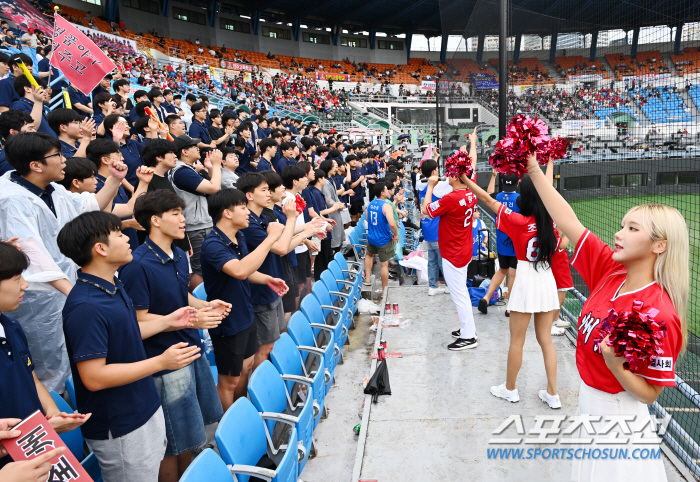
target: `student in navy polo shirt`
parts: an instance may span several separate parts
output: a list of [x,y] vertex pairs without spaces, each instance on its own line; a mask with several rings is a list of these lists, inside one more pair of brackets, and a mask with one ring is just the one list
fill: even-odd
[[279,146],[279,151],[281,154],[281,156],[276,167],[277,172],[281,175],[281,173],[284,169],[286,167],[290,165],[296,165],[297,161],[294,157],[294,145],[288,142],[282,142]]
[[260,141],[259,146],[261,153],[256,170],[258,172],[273,170],[272,163],[272,159],[276,153],[278,148],[278,143],[273,139],[265,138]]
[[116,107],[116,103],[112,100],[112,95],[106,92],[102,92],[94,96],[93,103],[95,112],[92,118],[95,122],[98,135],[105,135],[104,128],[102,125],[105,117],[113,113]]
[[[136,190],[130,197],[123,185],[119,186],[117,194],[113,199],[111,212],[123,220],[122,229],[124,233],[130,240],[132,249],[136,249],[139,245],[136,229],[141,227],[132,217],[135,200],[148,189],[148,185],[153,175],[153,169],[141,165],[136,171],[137,178],[139,182]],[[117,143],[108,139],[96,139],[87,147],[87,157],[95,164],[97,171],[96,177],[97,181],[96,193],[100,191],[104,186],[109,173],[109,164],[114,161],[123,160]]]
[[196,103],[191,108],[193,116],[192,123],[189,129],[189,136],[194,139],[200,139],[200,142],[197,144],[199,148],[216,148],[216,142],[211,139],[208,129],[205,124],[207,113],[207,109],[205,103]]
[[134,102],[128,101],[126,107],[129,111],[129,120],[132,126],[144,112],[138,113],[135,106],[142,102],[146,102],[150,105],[148,98],[148,93],[144,90],[136,90],[133,97],[134,98]]
[[[274,343],[286,329],[286,325],[281,297],[270,287],[261,285],[252,285],[251,294],[258,341],[258,348],[255,358],[253,369],[257,368],[259,364],[268,359]],[[249,226],[242,230],[246,240],[248,250],[253,251],[267,239],[268,235],[267,228],[270,222],[263,214],[263,208],[272,208],[272,200],[268,184],[260,173],[246,173],[237,180],[237,188],[245,194],[248,201],[249,217]],[[285,279],[285,274],[281,256],[288,254],[290,245],[296,226],[297,211],[294,201],[290,199],[284,207],[283,212],[287,219],[284,231],[282,235],[271,248],[262,265],[258,268],[259,272],[277,278]]]
[[[92,416],[82,427],[82,433],[98,460],[104,481],[152,482],[157,480],[160,465],[166,450],[166,431],[161,402],[152,375],[167,370],[180,370],[201,357],[200,348],[184,342],[176,343],[159,356],[147,358],[142,339],[153,335],[150,324],[139,325],[133,305],[121,282],[113,273],[133,259],[127,237],[121,233],[121,221],[115,215],[99,211],[82,214],[64,226],[56,240],[62,253],[80,266],[76,282],[67,299],[63,311],[63,326],[75,385],[77,409],[82,412],[91,412]],[[166,320],[176,329],[190,324],[191,307],[185,307],[168,316]]]
[[363,211],[364,205],[365,189],[363,184],[365,180],[365,176],[362,174],[361,167],[361,162],[356,156],[351,154],[346,157],[346,161],[350,166],[350,171],[351,181],[349,186],[353,193],[350,198],[351,202],[349,210],[352,221],[356,223],[361,216]]
[[239,398],[246,395],[248,375],[252,367],[258,346],[251,291],[251,284],[267,285],[280,297],[288,290],[284,280],[257,272],[265,260],[269,251],[282,235],[285,227],[278,223],[270,223],[267,230],[269,236],[253,251],[249,253],[245,236],[241,231],[249,226],[249,213],[246,195],[236,189],[224,189],[210,196],[208,204],[209,213],[215,224],[211,232],[202,244],[201,262],[207,299],[220,299],[236,306],[218,327],[209,331],[212,340],[218,372],[218,382],[217,389],[224,412]]
[[[23,111],[13,110],[9,110],[0,115],[0,136],[6,140],[11,136],[23,132],[36,132],[34,120],[30,115]],[[15,169],[7,162],[4,149],[0,149],[0,176],[7,172]]]
[[169,132],[173,139],[182,135],[187,135],[186,127],[181,117],[171,114],[166,117],[165,123],[168,128]]
[[48,123],[51,128],[57,136],[61,144],[61,150],[65,158],[76,157],[85,157],[87,147],[92,140],[93,136],[96,132],[94,120],[88,117],[84,119],[77,111],[70,109],[58,108],[50,112],[47,117]]
[[159,88],[155,87],[148,92],[148,99],[152,105],[152,110],[159,119],[161,123],[164,123],[166,116],[167,118],[168,113],[163,105],[165,99],[162,92]]
[[47,99],[47,95],[44,89],[44,80],[37,80],[40,84],[39,88],[34,88],[28,79],[23,75],[14,78],[14,87],[19,99],[11,105],[11,109],[16,110],[20,110],[29,113],[35,121],[36,130],[56,137],[56,135],[50,127],[46,117],[46,112],[44,108],[44,103]]
[[27,54],[19,53],[11,56],[8,63],[10,72],[8,76],[0,80],[0,114],[10,109],[12,104],[21,98],[17,94],[14,88],[14,79],[23,74],[22,70],[18,67],[17,63],[20,61],[24,63],[27,68],[31,70],[33,66],[33,61]]
[[[0,419],[11,418],[17,420],[15,424],[40,409],[47,418],[51,426],[59,433],[70,431],[83,424],[91,415],[69,414],[60,412],[51,396],[35,375],[33,359],[29,351],[25,335],[19,323],[3,313],[17,309],[28,285],[21,273],[29,267],[29,258],[12,244],[0,241],[0,400]],[[0,452],[0,469],[12,459]],[[0,470],[0,480],[5,481],[4,473]]]
[[257,158],[257,147],[252,140],[251,135],[252,127],[252,123],[247,122],[240,125],[237,129],[238,138],[243,138],[245,141],[245,146],[243,151],[239,151],[239,167],[236,172],[239,176],[247,172],[250,172],[257,168],[258,163],[255,159]]
[[[186,254],[174,244],[174,240],[183,240],[185,235],[184,201],[171,190],[150,191],[136,200],[134,216],[144,228],[148,237],[133,253],[133,260],[120,269],[119,277],[133,302],[141,329],[162,330],[142,341],[148,358],[160,356],[172,345],[182,342],[202,348],[198,329],[211,329],[218,326],[231,309],[231,304],[218,300],[206,301],[198,300],[188,292],[189,278],[189,266]],[[206,357],[201,357],[188,366],[175,371],[163,371],[153,375],[161,400],[168,442],[165,457],[160,464],[159,482],[177,482],[191,461],[191,451],[202,446],[206,440],[205,426],[217,422],[223,415],[221,405]],[[167,315],[188,306],[198,309],[191,313],[192,326],[168,332]]]
[[164,99],[163,106],[165,110],[168,114],[177,114],[178,110],[173,103],[173,91],[170,89],[163,90],[163,95]]
[[112,139],[119,144],[119,148],[123,158],[124,162],[128,167],[126,179],[132,187],[135,187],[138,181],[136,171],[143,163],[141,155],[142,143],[130,138],[130,134],[128,124],[125,118],[117,114],[110,114],[105,119],[102,126],[104,130],[106,138]]

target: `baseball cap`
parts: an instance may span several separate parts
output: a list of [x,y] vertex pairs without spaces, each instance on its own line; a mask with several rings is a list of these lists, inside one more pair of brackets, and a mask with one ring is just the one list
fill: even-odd
[[179,150],[198,145],[198,144],[202,140],[198,138],[192,138],[187,135],[182,135],[175,138],[174,140],[175,150]]
[[518,179],[517,175],[513,174],[509,175],[502,175],[501,178],[502,182],[504,185],[513,186],[517,185],[519,179]]

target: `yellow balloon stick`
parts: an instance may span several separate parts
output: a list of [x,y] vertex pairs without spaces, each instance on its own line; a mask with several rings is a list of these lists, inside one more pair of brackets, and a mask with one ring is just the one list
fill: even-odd
[[63,96],[66,110],[67,109],[72,109],[72,105],[70,99],[69,94],[64,88],[63,92]]
[[24,74],[33,86],[34,88],[38,88],[39,86],[38,82],[35,79],[32,74],[27,68],[23,62],[19,61],[16,63],[20,68]]

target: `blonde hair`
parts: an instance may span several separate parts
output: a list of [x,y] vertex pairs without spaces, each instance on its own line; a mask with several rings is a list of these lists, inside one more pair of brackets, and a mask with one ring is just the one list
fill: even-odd
[[682,341],[682,349],[686,350],[688,329],[687,322],[687,311],[690,281],[689,276],[689,239],[687,226],[684,218],[678,210],[670,206],[658,204],[646,204],[632,208],[625,217],[633,212],[640,212],[642,219],[642,227],[649,235],[653,241],[666,240],[667,244],[666,250],[658,255],[654,265],[654,278],[659,285],[670,297],[681,323]]

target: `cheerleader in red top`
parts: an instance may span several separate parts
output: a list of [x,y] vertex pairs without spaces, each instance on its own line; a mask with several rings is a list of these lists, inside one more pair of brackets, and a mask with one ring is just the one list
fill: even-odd
[[[561,308],[565,300],[567,291],[573,288],[573,281],[571,273],[567,247],[569,243],[568,239],[561,230],[555,227],[559,240],[556,254],[552,263],[552,270],[556,284],[558,296],[559,306]],[[563,335],[566,328],[572,325],[567,321],[559,320],[560,309],[556,309],[553,314],[553,325],[551,331],[551,335]]]
[[[562,408],[556,388],[557,359],[551,336],[553,312],[559,308],[556,283],[551,267],[558,241],[552,220],[528,176],[524,177],[520,184],[520,213],[514,212],[499,202],[470,180],[463,176],[463,180],[474,194],[488,207],[497,213],[496,227],[508,235],[512,241],[518,264],[518,275],[515,279],[508,305],[510,313],[510,343],[507,362],[506,383],[490,387],[492,395],[514,403],[520,400],[516,380],[522,364],[523,348],[530,319],[534,317],[536,337],[542,351],[547,379],[547,390],[539,390],[539,398],[553,409]],[[547,174],[554,176],[551,163]]]
[[[579,222],[573,210],[544,176],[534,155],[528,159],[529,174],[544,203],[557,225],[576,246],[571,263],[581,276],[592,293],[583,306],[578,323],[576,361],[582,381],[579,396],[578,415],[602,416],[601,420],[592,424],[598,435],[580,433],[579,437],[594,437],[594,444],[583,447],[587,450],[608,449],[616,458],[574,460],[572,475],[573,481],[619,480],[666,481],[662,457],[644,460],[634,456],[634,451],[645,448],[658,450],[660,446],[633,444],[629,429],[636,436],[655,438],[650,428],[648,405],[656,401],[664,386],[675,386],[675,364],[686,343],[687,327],[686,315],[689,289],[689,238],[685,220],[677,210],[669,206],[654,204],[638,206],[630,210],[622,220],[622,228],[615,235],[614,251]],[[662,340],[663,355],[652,359],[649,365],[633,371],[625,368],[625,357],[616,357],[613,348],[607,345],[607,337],[599,344],[594,341],[600,337],[600,326],[611,308],[619,313],[631,310],[636,301],[643,302],[643,312],[653,309],[659,310],[654,319],[666,322],[667,334]],[[610,439],[615,436],[626,439],[628,444],[606,444],[602,438]],[[620,427],[620,416],[634,416],[624,428]],[[601,429],[612,425],[613,429],[601,436]],[[615,449],[628,450],[624,455]]]

